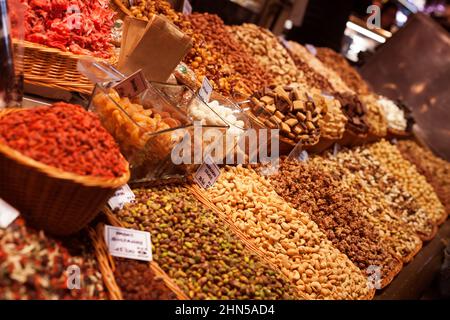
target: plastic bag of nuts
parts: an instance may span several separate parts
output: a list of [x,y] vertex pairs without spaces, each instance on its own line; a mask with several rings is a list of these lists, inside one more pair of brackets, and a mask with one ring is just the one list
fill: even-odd
[[338,174],[334,172],[329,172],[325,164],[321,158],[317,157],[315,159],[304,162],[288,160],[282,162],[277,174],[270,177],[270,181],[274,187],[277,193],[299,210],[306,212],[313,221],[318,224],[320,229],[334,245],[364,272],[372,267],[380,268],[381,287],[386,286],[400,270],[402,265],[398,258],[392,253],[386,244],[382,242],[372,223],[365,219],[363,214],[364,208],[363,204],[359,202],[355,196],[357,190],[340,179]]
[[425,177],[418,172],[415,166],[403,158],[396,146],[392,145],[387,140],[383,140],[370,146],[369,145],[369,150],[374,157],[392,174],[415,199],[421,208],[422,207],[426,212],[433,223],[438,225],[444,222],[447,218],[447,214],[443,205],[434,191],[432,186],[427,182]]
[[274,192],[268,180],[260,176],[253,170],[239,166],[223,168],[219,179],[212,187],[207,190],[207,196],[230,220],[235,226],[248,236],[249,240],[280,268],[283,273],[310,299],[359,299],[370,298],[373,292],[368,288],[365,276],[346,256],[339,252],[319,229],[317,225],[304,213],[294,209]]
[[268,30],[255,25],[246,23],[240,26],[236,26],[228,27],[229,29],[250,55],[254,56],[259,63],[264,67],[271,76],[271,84],[280,85],[290,85],[294,83],[301,83],[306,84],[301,71],[297,69],[296,65],[285,48],[281,45],[275,35]]
[[134,190],[137,201],[133,204],[129,204],[115,214],[128,227],[152,232],[153,258],[160,266],[191,299],[298,299],[302,297],[296,288],[290,285],[285,277],[262,261],[258,256],[247,249],[244,245],[218,217],[199,202],[186,187],[163,187],[159,188]]

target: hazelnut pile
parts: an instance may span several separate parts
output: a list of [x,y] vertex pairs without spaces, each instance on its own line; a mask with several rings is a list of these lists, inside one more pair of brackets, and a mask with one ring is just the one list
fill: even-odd
[[146,231],[152,233],[152,246],[153,258],[157,263],[191,299],[301,299],[302,297],[296,288],[288,283],[286,277],[261,260],[259,256],[247,249],[238,237],[214,213],[203,206],[186,187],[165,186],[151,189],[133,189],[136,197],[135,203],[128,204],[116,214],[120,221],[128,228]]
[[418,145],[416,142],[408,140],[402,140],[397,143],[397,147],[404,158],[406,159],[415,165],[418,172],[424,176],[433,187],[437,195],[443,204],[447,213],[450,212],[450,163],[436,156],[430,151]]
[[[359,299],[370,298],[372,291],[368,288],[366,276],[343,254],[337,250],[324,234],[308,215],[295,209],[277,195],[267,179],[258,175],[254,170],[239,166],[235,167],[225,167],[222,171],[218,181],[207,191],[208,198],[227,216],[230,221],[248,237],[250,241],[262,251],[297,287],[307,297],[311,299]],[[378,251],[372,251],[371,255],[377,255]]]
[[268,30],[255,25],[246,23],[240,26],[236,26],[228,27],[229,29],[240,43],[246,48],[247,52],[255,58],[267,71],[271,76],[271,84],[278,85],[290,85],[296,83],[306,84],[305,80],[301,71],[297,69],[296,65],[287,51],[279,42],[275,35]]
[[434,224],[439,224],[445,221],[447,215],[444,207],[440,201],[433,188],[417,170],[415,166],[403,158],[396,146],[392,145],[387,140],[383,140],[369,146],[369,151],[403,186],[416,200],[419,206],[425,210]]
[[371,266],[381,267],[382,285],[386,285],[391,281],[393,276],[401,270],[401,263],[396,256],[390,250],[389,246],[383,242],[374,225],[364,217],[364,206],[355,196],[358,191],[341,181],[339,172],[329,172],[322,159],[318,158],[317,161],[300,162],[295,160],[286,160],[282,162],[277,173],[269,178],[278,194],[300,211],[306,212],[337,249],[348,256],[352,262],[365,272]]

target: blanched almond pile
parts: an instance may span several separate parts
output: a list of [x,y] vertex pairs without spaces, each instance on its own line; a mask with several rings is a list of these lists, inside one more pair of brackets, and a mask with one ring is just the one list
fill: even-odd
[[367,285],[367,279],[357,267],[343,254],[339,252],[319,229],[317,225],[304,213],[294,209],[275,193],[268,180],[260,176],[253,170],[239,167],[227,167],[223,170],[219,179],[207,192],[210,199],[218,208],[222,210],[233,223],[248,236],[251,242],[261,249],[278,268],[310,299],[360,299],[367,298],[371,292]]

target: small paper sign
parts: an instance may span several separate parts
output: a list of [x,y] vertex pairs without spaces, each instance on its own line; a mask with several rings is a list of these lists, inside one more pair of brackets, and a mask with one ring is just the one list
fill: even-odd
[[220,170],[218,166],[217,166],[209,155],[207,155],[204,162],[199,168],[196,173],[194,177],[194,179],[199,186],[205,189],[207,189],[213,185],[217,180],[220,175]]
[[121,97],[125,97],[132,98],[138,95],[149,88],[142,70],[139,70],[134,73],[128,77],[117,84],[113,87],[118,93]]
[[6,229],[19,215],[20,214],[18,210],[17,210],[2,199],[0,197],[0,228],[2,229]]
[[210,99],[211,93],[212,95],[213,88],[207,77],[204,77],[203,80],[202,85],[198,93],[202,100],[206,103],[208,103]]
[[306,44],[305,46],[312,55],[315,56],[317,55],[317,51],[316,47],[310,44]]
[[303,162],[307,162],[309,158],[308,152],[305,150],[304,150],[300,153],[299,157],[299,161]]
[[121,209],[126,203],[130,203],[135,200],[135,195],[127,184],[116,190],[114,196],[109,199],[108,204],[111,208],[112,210]]
[[119,257],[144,261],[152,261],[152,255],[151,236],[149,232],[116,227],[105,225],[105,239],[109,252],[111,256]]
[[339,152],[341,150],[341,146],[337,143],[335,143],[333,147],[333,156],[336,156]]
[[190,15],[192,12],[192,7],[189,0],[184,0],[183,5],[183,9],[182,13],[185,15]]
[[391,140],[392,144],[396,145],[398,142],[396,138],[394,138]]

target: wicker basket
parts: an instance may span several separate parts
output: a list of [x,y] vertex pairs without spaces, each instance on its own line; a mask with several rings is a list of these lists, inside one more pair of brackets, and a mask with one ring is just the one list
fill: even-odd
[[[70,52],[65,52],[58,49],[45,46],[25,41],[15,41],[14,46],[23,46],[24,52],[23,64],[21,66],[23,69],[25,83],[33,84],[47,87],[60,89],[68,91],[89,94],[93,91],[94,85],[76,69],[78,60],[88,57],[81,55],[76,55]],[[114,63],[117,58],[112,58],[107,62]],[[103,59],[96,59],[103,61]]]
[[[123,159],[128,171],[121,177],[113,179],[78,175],[61,170],[36,161],[5,145],[0,143],[0,197],[7,201],[21,212],[30,224],[51,234],[64,236],[75,233],[87,225],[98,213],[117,188],[127,183],[130,175],[127,161]],[[11,112],[16,112],[21,109],[6,109],[0,112],[0,118]]]
[[109,5],[111,9],[115,11],[117,14],[116,18],[122,19],[122,20],[127,16],[132,16],[132,14],[129,9],[125,6],[122,0],[111,0]]

